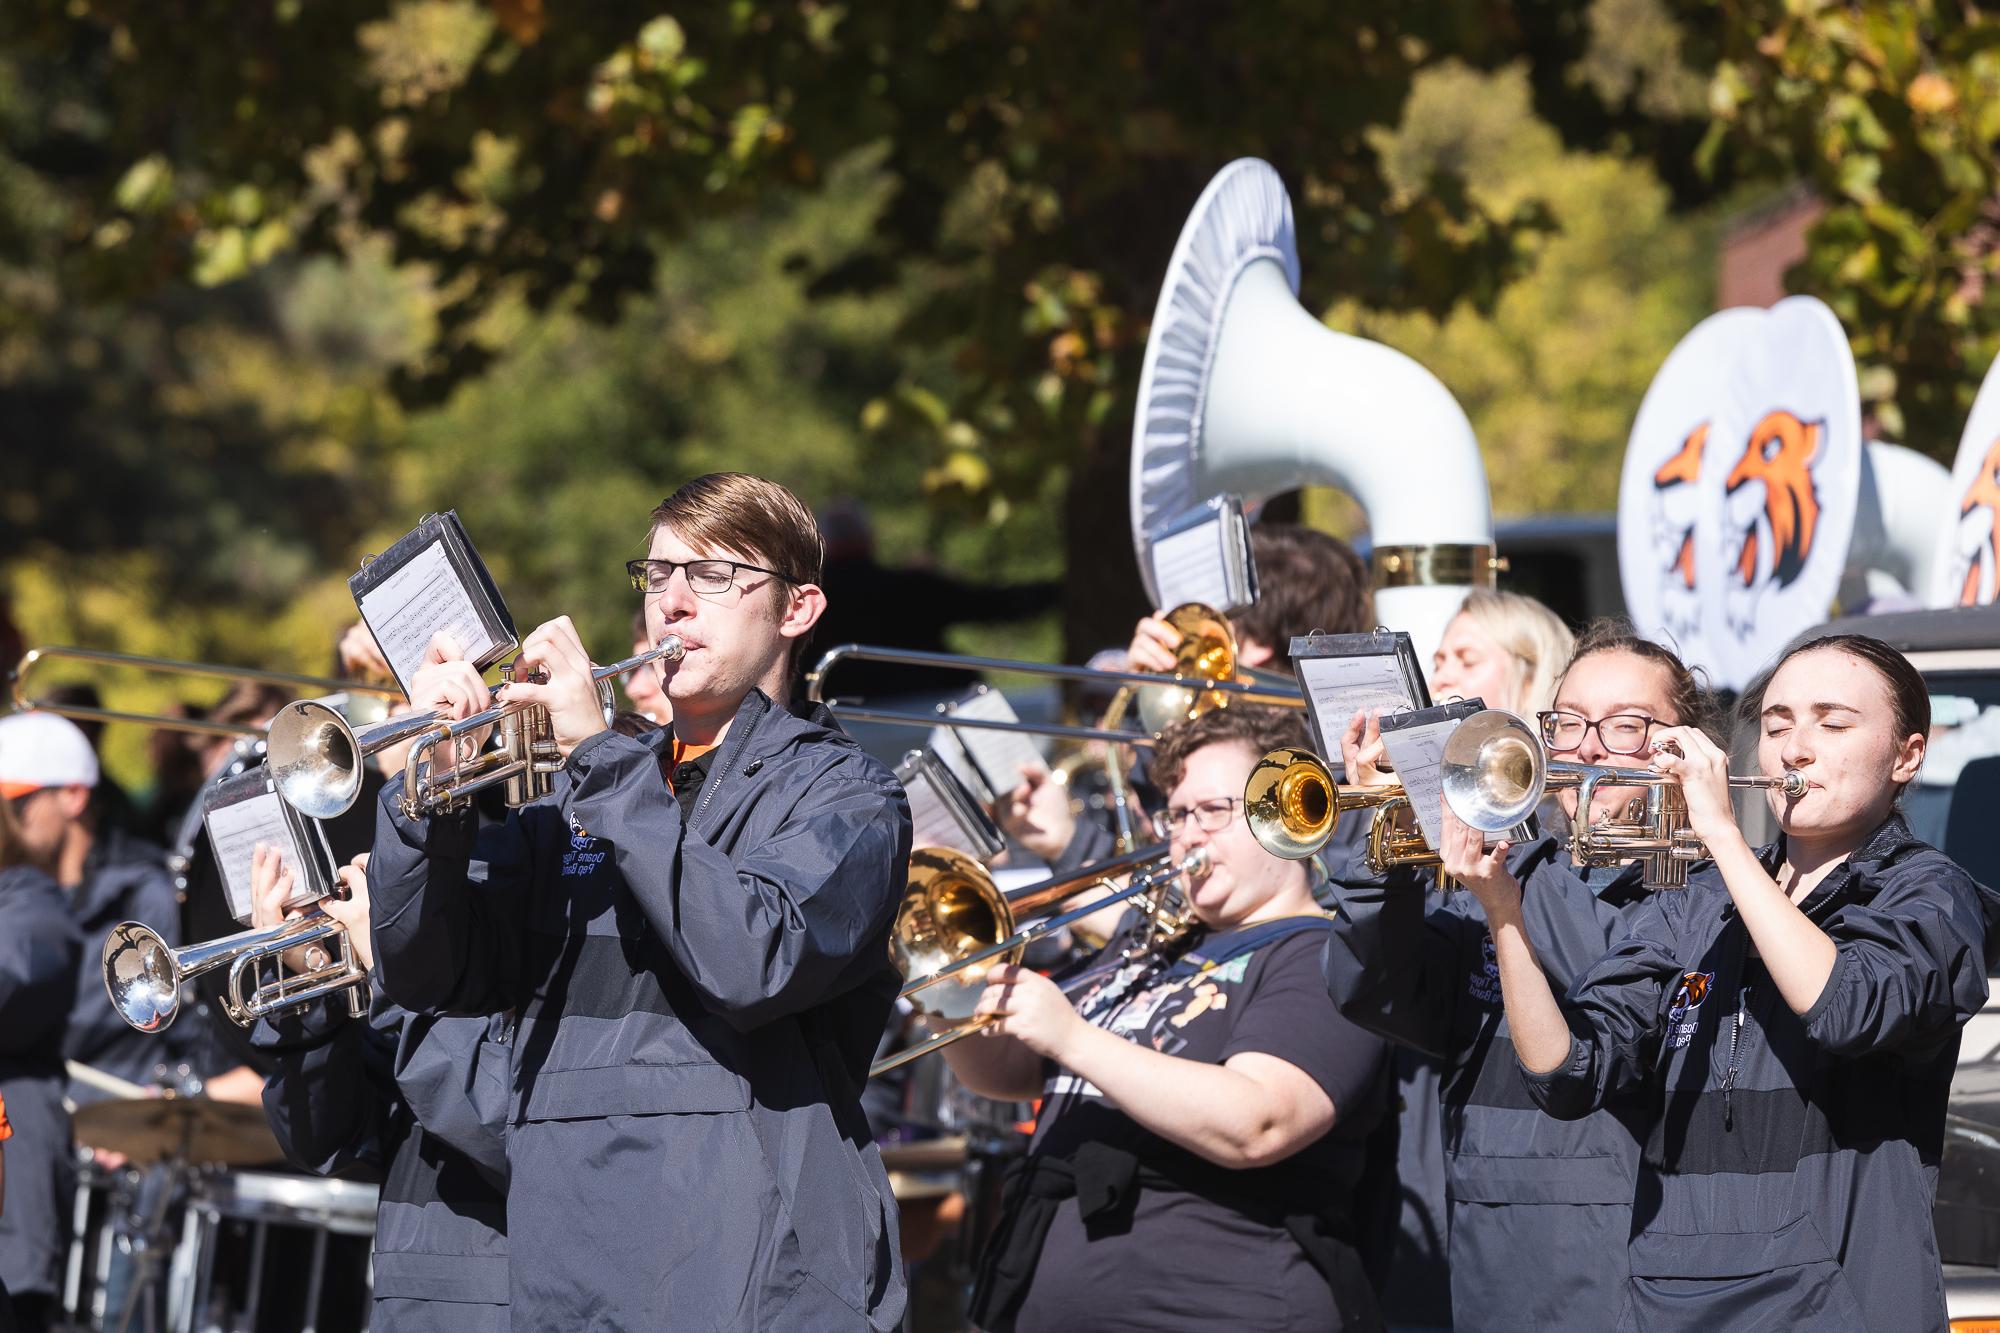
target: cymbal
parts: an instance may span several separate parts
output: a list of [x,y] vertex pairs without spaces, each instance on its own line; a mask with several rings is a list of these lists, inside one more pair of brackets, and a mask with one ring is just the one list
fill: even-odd
[[188,1162],[244,1166],[278,1161],[283,1154],[269,1128],[262,1107],[201,1097],[145,1097],[98,1102],[78,1108],[73,1117],[74,1133],[78,1143],[124,1154],[139,1165],[178,1158]]

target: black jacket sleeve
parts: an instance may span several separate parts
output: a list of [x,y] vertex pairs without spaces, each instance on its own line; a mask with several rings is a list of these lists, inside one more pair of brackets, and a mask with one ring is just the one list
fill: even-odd
[[1657,898],[1636,909],[1626,934],[1576,981],[1562,1005],[1572,1033],[1570,1057],[1554,1070],[1537,1075],[1522,1066],[1522,1076],[1532,1099],[1558,1119],[1578,1119],[1603,1106],[1609,1095],[1630,1072],[1650,1067],[1649,1053],[1657,1044],[1664,1021],[1664,997],[1682,971],[1662,902]]
[[80,932],[65,908],[60,889],[42,872],[25,867],[0,869],[0,1055],[25,1055],[58,1045],[71,1008],[83,959]]
[[390,783],[379,802],[377,832],[368,868],[376,973],[388,998],[413,1013],[493,1014],[513,1006],[532,853],[520,815],[481,829],[470,812],[414,820],[404,815],[396,801],[401,789]]
[[1837,947],[1835,964],[1821,995],[1804,1017],[1809,1034],[1822,1047],[1841,1056],[1896,1050],[1920,1056],[1934,1051],[1984,1005],[1987,995],[1990,894],[1944,854],[1926,849],[1885,868],[1877,891],[1866,902],[1845,904],[1833,912],[1822,925]]
[[343,1000],[336,996],[259,1020],[250,1037],[254,1048],[279,1051],[274,1072],[267,1076],[263,1097],[267,1119],[289,1161],[320,1175],[380,1180],[394,1151],[391,1139],[393,1037],[347,1015]]
[[690,834],[652,753],[633,739],[607,731],[579,746],[569,760],[575,780],[562,794],[565,813],[610,844],[620,876],[681,971],[713,1010],[744,1031],[845,992],[881,970],[883,942],[902,895],[911,834],[907,800],[894,780],[837,770],[820,775],[801,793],[770,835],[730,856]]
[[1338,906],[1323,959],[1328,988],[1341,1014],[1367,1031],[1434,1056],[1450,1055],[1456,1005],[1465,985],[1464,966],[1485,926],[1444,908],[1426,910],[1428,871],[1398,869],[1380,878],[1351,878],[1333,883]]

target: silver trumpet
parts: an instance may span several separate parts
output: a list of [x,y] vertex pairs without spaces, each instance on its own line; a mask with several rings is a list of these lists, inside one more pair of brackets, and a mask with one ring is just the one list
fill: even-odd
[[[1571,853],[1581,864],[1606,865],[1636,858],[1644,866],[1643,883],[1648,889],[1684,887],[1689,863],[1707,858],[1708,850],[1690,826],[1686,802],[1677,778],[1654,771],[1550,760],[1539,738],[1525,720],[1506,710],[1488,709],[1467,717],[1449,736],[1441,755],[1442,795],[1459,820],[1489,834],[1516,826],[1532,812],[1548,790],[1575,789],[1578,814],[1571,837]],[[1619,816],[1590,824],[1588,814],[1598,787],[1643,788]],[[1780,777],[1730,776],[1728,786],[1745,789],[1777,789],[1796,799],[1808,787],[1803,773],[1790,769]]]
[[[345,928],[321,911],[313,910],[272,927],[247,930],[209,942],[171,948],[154,930],[134,920],[121,923],[110,932],[102,951],[105,987],[114,1008],[133,1029],[150,1034],[168,1026],[179,1013],[183,984],[212,970],[229,969],[221,1003],[229,1019],[248,1027],[259,1018],[345,989],[349,1014],[359,1018],[366,1013],[366,973],[350,946]],[[303,971],[286,976],[280,955],[297,947],[311,947],[325,957]],[[260,967],[266,960],[276,965],[276,979],[264,981]]]
[[[447,810],[487,787],[505,783],[509,806],[525,805],[548,794],[551,775],[563,766],[546,708],[526,703],[497,703],[462,721],[451,722],[434,711],[394,718],[357,730],[335,709],[318,700],[299,700],[287,705],[269,725],[268,766],[281,796],[302,813],[312,818],[331,819],[350,808],[360,791],[363,761],[371,754],[409,741],[413,745],[403,769],[402,809],[412,818]],[[613,709],[609,681],[660,660],[678,661],[686,651],[681,637],[669,633],[652,650],[592,671],[607,717]],[[498,726],[499,746],[476,757],[436,764],[430,758],[441,745],[456,751],[459,740],[489,726]],[[515,680],[514,663],[501,667],[502,683],[492,688],[494,696]]]

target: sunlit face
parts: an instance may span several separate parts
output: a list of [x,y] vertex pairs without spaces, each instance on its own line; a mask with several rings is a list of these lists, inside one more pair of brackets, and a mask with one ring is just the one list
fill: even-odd
[[1433,658],[1431,677],[1433,695],[1439,699],[1458,698],[1483,700],[1487,707],[1516,710],[1520,707],[1518,682],[1521,674],[1518,662],[1472,616],[1461,611],[1449,624]]
[[1257,843],[1243,817],[1241,797],[1258,758],[1247,745],[1231,742],[1206,746],[1188,755],[1183,775],[1167,799],[1168,812],[1192,809],[1206,802],[1233,801],[1228,822],[1215,832],[1203,828],[1194,816],[1179,821],[1169,837],[1172,854],[1178,860],[1197,847],[1206,847],[1210,862],[1204,875],[1186,889],[1196,916],[1207,926],[1222,928],[1240,924],[1286,890],[1305,886],[1303,864],[1273,857]]
[[[1682,721],[1671,701],[1671,681],[1667,667],[1622,650],[1593,653],[1573,664],[1565,674],[1553,709],[1576,714],[1595,722],[1621,714],[1641,714],[1665,725],[1678,725]],[[1614,754],[1605,748],[1599,728],[1591,726],[1576,749],[1551,749],[1551,759],[1611,767],[1643,769],[1650,767],[1651,753]],[[1617,814],[1640,792],[1635,788],[1598,787],[1588,817],[1594,823]],[[1560,792],[1563,809],[1572,819],[1576,819],[1575,792]],[[1649,736],[1659,728],[1648,727]]]
[[1786,835],[1820,842],[1841,841],[1857,845],[1889,815],[1898,786],[1914,779],[1923,759],[1925,736],[1897,736],[1892,696],[1886,679],[1866,661],[1836,646],[1799,653],[1783,664],[1766,687],[1760,717],[1759,766],[1767,777],[1795,768],[1807,778],[1807,791],[1795,800],[1774,789],[1767,794],[1771,807]]
[[[783,663],[793,641],[809,629],[816,615],[805,617],[802,627],[789,612],[798,598],[798,589],[773,575],[740,570],[730,591],[711,596],[697,595],[688,587],[685,572],[677,570],[664,591],[644,595],[647,633],[655,645],[666,632],[681,636],[687,652],[679,662],[661,664],[659,674],[666,696],[676,711],[687,709],[694,713],[732,707]],[[700,559],[728,559],[762,565],[770,563],[745,553],[726,549],[694,549],[665,524],[656,527],[649,550],[649,558],[679,562]]]

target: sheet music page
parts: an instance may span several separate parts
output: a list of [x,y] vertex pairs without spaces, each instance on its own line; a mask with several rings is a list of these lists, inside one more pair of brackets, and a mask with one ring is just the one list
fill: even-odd
[[448,559],[442,540],[430,544],[357,600],[359,611],[406,692],[433,636],[440,631],[451,634],[467,660],[476,660],[496,644],[480,617],[473,597]]
[[984,781],[955,733],[947,726],[941,725],[932,729],[927,738],[926,749],[941,763],[954,774],[962,786],[978,800],[989,805],[993,801],[993,794],[987,791]]
[[[984,785],[996,798],[1020,784],[1022,767],[1046,767],[1043,756],[1022,732],[962,727],[951,730],[984,781]],[[1003,695],[997,690],[983,688],[966,701],[950,706],[951,716],[1016,722],[1017,716]]]
[[252,859],[256,843],[279,848],[285,866],[293,870],[295,893],[287,906],[297,906],[311,900],[304,850],[297,844],[280,797],[274,790],[226,805],[209,808],[204,817],[232,916],[247,923],[252,913]]
[[929,777],[919,769],[903,780],[912,818],[912,847],[937,846],[952,848],[975,856],[979,854],[948,804],[941,798]]
[[[1320,735],[1329,747],[1335,747],[1356,710],[1380,710],[1390,713],[1408,711],[1419,704],[1410,694],[1394,653],[1348,656],[1294,657],[1294,669],[1308,697]],[[1331,763],[1339,761],[1338,753],[1321,757]]]
[[1169,608],[1189,602],[1201,602],[1226,612],[1236,608],[1224,539],[1226,530],[1221,512],[1214,519],[1154,538],[1148,547],[1162,606]]
[[1428,844],[1434,849],[1439,846],[1441,834],[1441,755],[1446,742],[1460,720],[1456,718],[1444,718],[1433,722],[1383,732],[1383,741],[1397,778],[1403,786]]

